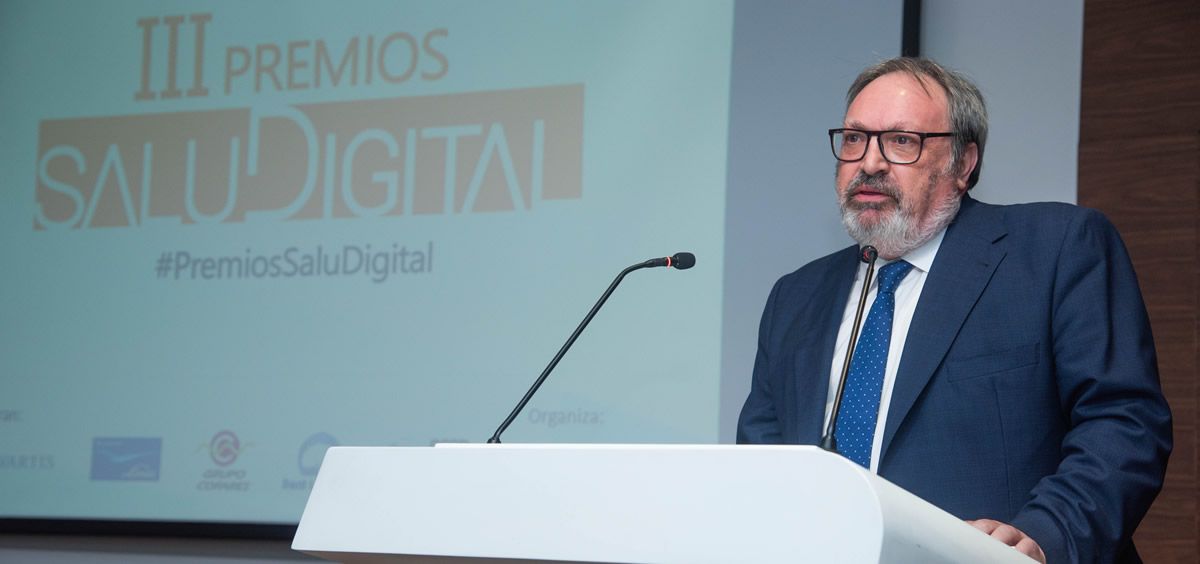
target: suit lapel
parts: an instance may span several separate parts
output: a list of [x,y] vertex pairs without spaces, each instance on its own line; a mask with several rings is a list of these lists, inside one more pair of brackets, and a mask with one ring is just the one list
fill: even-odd
[[965,195],[959,214],[948,229],[926,280],[912,320],[894,386],[881,447],[880,461],[885,460],[890,443],[948,351],[967,317],[1006,254],[1002,245],[995,244],[1005,233],[999,208],[979,204]]
[[821,277],[810,293],[805,308],[796,317],[788,339],[795,354],[794,375],[791,381],[793,403],[797,415],[792,422],[792,435],[799,444],[818,444],[822,435],[826,401],[829,391],[829,377],[836,339],[845,305],[853,285],[859,263],[857,246],[852,246],[835,255],[828,275]]

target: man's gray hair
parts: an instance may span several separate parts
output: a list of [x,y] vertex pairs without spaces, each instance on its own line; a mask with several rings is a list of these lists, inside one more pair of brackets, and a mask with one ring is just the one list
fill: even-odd
[[927,58],[897,57],[872,65],[860,73],[847,92],[847,109],[857,96],[869,83],[882,76],[897,72],[907,73],[918,81],[928,92],[926,79],[930,79],[941,86],[947,97],[950,127],[954,131],[952,161],[956,169],[960,165],[961,159],[970,143],[976,143],[978,160],[967,181],[968,190],[977,183],[982,165],[988,126],[986,105],[980,91],[971,80],[961,73],[948,69]]

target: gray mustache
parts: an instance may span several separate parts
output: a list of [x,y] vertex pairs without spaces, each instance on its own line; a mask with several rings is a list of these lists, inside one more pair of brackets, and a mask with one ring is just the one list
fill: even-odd
[[900,193],[898,188],[883,175],[868,176],[860,172],[856,176],[851,182],[847,189],[845,198],[848,200],[861,191],[864,186],[900,201]]

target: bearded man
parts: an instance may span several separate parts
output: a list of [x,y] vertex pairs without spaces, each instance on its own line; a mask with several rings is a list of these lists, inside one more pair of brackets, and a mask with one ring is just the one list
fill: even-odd
[[[848,372],[834,433],[838,452],[1041,562],[1141,562],[1130,537],[1160,489],[1172,442],[1170,411],[1161,392],[1149,322],[1129,257],[1117,232],[1099,212],[1064,204],[987,205],[966,195],[979,178],[987,131],[986,109],[979,89],[963,76],[926,59],[897,58],[867,68],[849,88],[843,125],[828,132],[837,164],[836,187],[844,225],[856,242],[878,249],[879,266],[866,301],[867,311]],[[817,444],[830,421],[857,308],[859,288],[869,269],[856,245],[817,260],[780,279],[771,291],[761,322],[752,386],[738,422],[738,443]]]

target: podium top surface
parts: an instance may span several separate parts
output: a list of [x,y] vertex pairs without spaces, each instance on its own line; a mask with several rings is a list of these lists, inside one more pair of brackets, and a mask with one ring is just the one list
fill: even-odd
[[807,561],[874,562],[1029,562],[1021,555],[844,458],[803,446],[663,445],[459,444],[433,447],[335,447],[328,450],[293,543],[294,549],[350,562],[358,555],[398,555],[398,561],[429,561],[429,557],[591,562],[788,562]]

